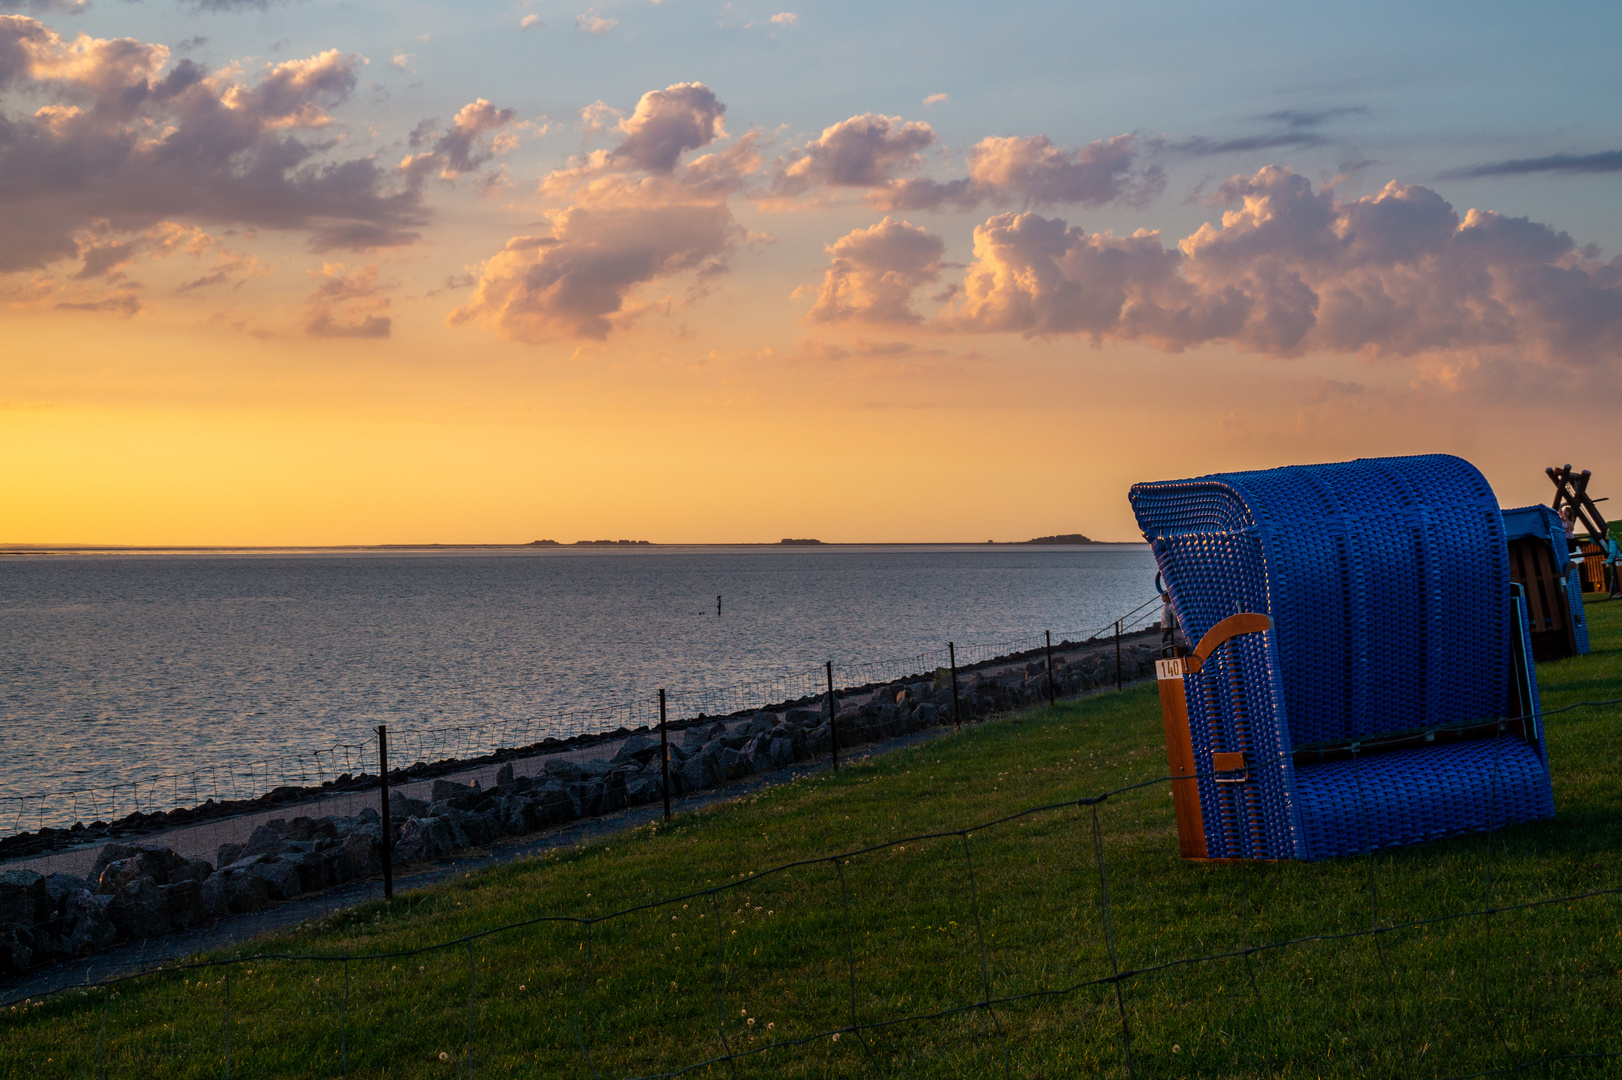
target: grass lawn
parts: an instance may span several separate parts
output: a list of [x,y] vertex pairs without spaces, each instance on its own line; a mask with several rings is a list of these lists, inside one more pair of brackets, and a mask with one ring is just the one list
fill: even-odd
[[[1148,686],[1041,709],[593,845],[481,872],[395,902],[370,904],[212,959],[278,952],[325,959],[267,959],[138,978],[107,992],[70,993],[0,1014],[0,1077],[219,1077],[246,1077],[323,1077],[349,1075],[412,1078],[468,1076],[620,1077],[670,1073],[727,1052],[759,1052],[693,1070],[701,1077],[1448,1076],[1484,1073],[1547,1056],[1622,1052],[1622,897],[1613,892],[1526,908],[1512,906],[1622,886],[1622,706],[1577,710],[1547,719],[1558,816],[1553,821],[1382,854],[1318,864],[1192,865],[1178,859],[1168,785],[1150,783],[1095,808],[1110,905],[1105,927],[1092,809],[1072,800],[1162,776],[1165,762],[1155,690]],[[1545,708],[1622,695],[1622,603],[1589,604],[1594,654],[1539,668]],[[1622,1074],[1622,1060],[1570,1057],[1546,1065],[1554,1076]],[[1406,925],[1370,936],[1372,903],[1384,926],[1497,907],[1497,914]],[[1072,803],[962,835],[955,830],[1036,805]],[[1347,934],[1189,964],[1156,966],[1309,936]],[[449,941],[431,952],[375,958]]]

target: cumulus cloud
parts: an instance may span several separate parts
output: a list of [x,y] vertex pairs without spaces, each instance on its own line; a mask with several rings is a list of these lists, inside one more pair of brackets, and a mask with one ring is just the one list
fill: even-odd
[[920,286],[938,281],[945,242],[922,228],[885,217],[879,224],[851,232],[825,248],[832,260],[808,317],[820,322],[918,323],[923,320],[911,307],[912,293]]
[[1125,134],[1093,142],[1073,152],[1057,146],[1046,136],[984,138],[972,148],[968,160],[968,178],[944,183],[928,179],[900,180],[874,198],[879,205],[890,210],[936,209],[945,206],[966,210],[988,201],[998,203],[1015,202],[1030,206],[1073,204],[1098,206],[1117,201],[1133,204],[1144,203],[1164,189],[1164,175],[1158,167],[1137,167],[1137,137]]
[[927,106],[931,105],[947,103],[950,99],[949,94],[942,92],[930,94],[923,99],[923,104]]
[[624,138],[614,153],[614,159],[656,173],[670,173],[686,151],[706,146],[724,133],[722,119],[726,108],[708,87],[701,83],[672,84],[663,91],[648,92],[642,96],[633,114],[617,125]]
[[381,291],[378,281],[378,266],[364,266],[347,273],[344,264],[325,264],[320,271],[310,273],[320,281],[307,303],[308,311],[305,333],[310,336],[326,338],[378,339],[390,337],[391,318],[380,313],[387,310],[391,302]]
[[515,237],[483,267],[474,297],[450,314],[451,326],[482,322],[509,339],[532,343],[575,338],[606,339],[636,286],[690,271],[717,273],[737,231],[726,206],[686,203],[662,205],[578,206],[554,213],[550,235]]
[[[870,113],[854,117],[825,129],[819,137],[787,155],[777,164],[773,193],[793,197],[816,187],[867,189],[869,202],[887,211],[951,209],[970,210],[987,201],[1038,206],[1069,204],[1102,205],[1114,201],[1141,204],[1164,189],[1164,176],[1158,167],[1139,167],[1137,137],[1127,134],[1096,141],[1077,150],[1066,150],[1045,136],[984,138],[969,151],[967,177],[948,181],[908,176],[922,165],[924,152],[936,142],[930,124]],[[945,99],[945,95],[932,95],[925,104]]]
[[1473,350],[1569,366],[1613,362],[1622,356],[1622,257],[1605,264],[1576,249],[1569,235],[1531,221],[1473,209],[1461,217],[1439,194],[1422,186],[1391,183],[1375,195],[1343,199],[1285,168],[1271,166],[1225,183],[1220,196],[1236,207],[1169,247],[1157,232],[1140,231],[1126,237],[1096,234],[1032,213],[995,215],[974,230],[974,255],[957,297],[938,314],[934,325],[946,331],[1086,335],[1098,340],[1142,341],[1172,351],[1216,341],[1273,357],[1325,352],[1416,358]]
[[798,15],[792,12],[785,11],[776,14],[771,17],[769,22],[775,25],[782,26],[793,26],[798,24],[800,20]]
[[[734,221],[727,199],[761,164],[753,132],[727,147],[684,160],[690,152],[707,148],[723,136],[724,104],[702,83],[683,83],[644,94],[633,113],[618,122],[619,144],[576,159],[542,181],[542,192],[569,205],[548,212],[549,232],[515,237],[481,267],[473,297],[450,313],[451,326],[479,324],[506,338],[531,343],[573,339],[603,339],[650,309],[638,296],[642,288],[685,276],[691,280],[690,296],[727,269],[728,254],[748,235]],[[583,112],[583,120],[599,131],[608,131],[608,119],[621,114],[600,102]]]
[[315,250],[385,246],[410,242],[426,216],[418,191],[369,159],[330,160],[331,135],[315,140],[305,133],[332,126],[331,110],[353,92],[362,58],[333,51],[266,67],[249,83],[232,68],[211,74],[187,59],[170,66],[167,48],[130,39],[98,40],[82,34],[71,41],[34,19],[0,16],[0,273],[36,268],[77,253],[76,236],[97,221],[116,232],[138,232],[166,219],[224,223],[306,232]]
[[901,118],[867,113],[828,127],[802,149],[792,150],[780,164],[772,187],[778,194],[797,195],[815,186],[876,188],[891,184],[899,174],[915,170],[922,161],[922,152],[935,142],[934,130],[925,122],[904,122]]
[[410,145],[430,147],[403,159],[399,168],[411,175],[423,175],[436,170],[441,178],[450,180],[473,171],[517,145],[517,135],[501,131],[513,123],[517,114],[513,109],[499,109],[486,99],[480,98],[457,111],[448,130],[436,136],[437,124],[431,120],[418,125],[412,134]]
[[1609,173],[1622,172],[1622,149],[1585,154],[1558,154],[1535,158],[1508,160],[1471,166],[1442,173],[1445,179],[1470,179],[1538,173]]

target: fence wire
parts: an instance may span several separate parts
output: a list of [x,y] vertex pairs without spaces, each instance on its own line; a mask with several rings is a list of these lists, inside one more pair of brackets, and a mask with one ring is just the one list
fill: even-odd
[[[210,803],[248,802],[280,788],[317,788],[376,776],[376,740],[365,738],[258,759],[214,763],[189,770],[157,773],[142,779],[0,795],[0,829],[7,835],[46,828],[65,829],[76,823],[110,823],[133,813],[146,815],[195,810]],[[459,725],[390,724],[391,768],[474,760],[498,752],[537,749],[544,739],[561,740],[655,727],[659,720],[656,693],[648,692],[620,702],[587,709],[563,709],[522,717]],[[721,717],[783,703],[804,702],[817,709],[827,689],[827,668],[821,667],[755,676],[724,684],[672,684],[667,693],[669,720],[677,722],[703,717]],[[943,648],[909,656],[834,662],[837,692],[931,676],[952,663],[952,649]],[[1155,597],[1102,627],[1051,635],[1055,648],[1068,649],[1142,631],[1159,620],[1159,600]],[[1045,648],[1047,635],[1040,632],[1005,641],[956,644],[956,665],[965,669],[1038,653]]]
[[[647,1080],[750,1067],[788,1075],[1032,1074],[1028,1061],[1070,1034],[1099,1055],[1087,1069],[1129,1076],[1213,1071],[1191,1059],[1182,1068],[1166,1054],[1168,1019],[1219,979],[1230,961],[1245,970],[1236,998],[1254,1002],[1253,1016],[1227,1034],[1265,1063],[1225,1070],[1253,1075],[1323,1070],[1323,1048],[1290,1052],[1275,1025],[1300,1025],[1299,1011],[1326,994],[1345,1014],[1336,1031],[1351,1030],[1374,1060],[1343,1062],[1346,1071],[1460,1080],[1615,1061],[1621,1053],[1603,1045],[1523,1053],[1537,1000],[1516,1012],[1513,1038],[1506,1017],[1536,982],[1512,977],[1532,962],[1563,964],[1572,957],[1537,955],[1537,940],[1510,947],[1508,917],[1573,909],[1622,896],[1611,865],[1588,887],[1549,895],[1502,897],[1493,854],[1498,829],[1496,765],[1481,840],[1479,901],[1457,908],[1389,915],[1380,888],[1394,885],[1390,853],[1376,848],[1327,864],[1210,865],[1149,889],[1127,867],[1126,898],[1116,883],[1125,853],[1144,837],[1145,796],[1191,778],[1161,776],[960,825],[739,872],[736,877],[596,915],[542,914],[413,948],[337,953],[266,952],[182,963],[42,994],[0,1015],[19,1040],[33,1012],[66,1000],[84,1028],[61,1061],[105,1070],[111,1047],[121,1076],[144,1064],[159,1074],[223,1063],[226,1073],[288,1070],[298,1056],[281,1027],[253,1028],[252,1007],[286,1006],[287,987],[299,984],[330,1001],[315,1058],[331,1074],[378,1073],[421,1051],[410,1040],[453,1014],[422,1009],[425,994],[461,991],[465,958],[465,1011],[453,1020],[461,1061],[441,1050],[439,1061],[467,1076],[523,1065],[554,1067],[571,1060],[584,1076]],[[1439,958],[1443,932],[1471,921],[1482,927],[1481,979],[1469,1005],[1477,1039],[1465,1052],[1498,1062],[1460,1072],[1455,1060],[1426,1057],[1433,1041],[1461,1035],[1412,1013],[1424,1003],[1390,953]],[[1092,933],[1096,944],[1067,971],[1041,950],[1022,956],[1031,971],[1010,972],[1000,942],[995,974],[987,952],[993,935],[1045,903]],[[1144,906],[1169,894],[1166,910],[1209,919],[1191,934],[1207,945],[1224,936],[1222,896],[1238,910],[1238,944],[1159,956],[1141,940],[1164,912]],[[1038,836],[1054,838],[1048,860],[1031,859],[1031,882],[1016,880],[990,898],[976,872],[976,852],[1031,845]],[[749,1003],[782,984],[794,974],[811,1024],[791,1036],[758,1029]],[[957,914],[966,930],[946,943],[897,950],[890,920],[914,918],[897,898],[939,915]],[[1257,962],[1303,953],[1321,968],[1323,988],[1311,973],[1283,988],[1302,1000],[1264,1007]],[[1447,891],[1443,861],[1469,858],[1463,842],[1449,853],[1407,847],[1417,882],[1402,903]],[[1258,914],[1289,928],[1301,893],[1318,880],[1325,923],[1252,941]],[[1560,985],[1570,994],[1591,993],[1613,1019],[1616,956],[1609,966]],[[529,997],[501,993],[545,957],[557,965],[556,991]],[[242,991],[269,965],[283,980],[251,1001],[248,1020],[233,1015],[232,972]],[[758,918],[773,894],[783,901],[822,896],[793,912],[804,935]],[[57,1059],[12,1052],[3,1063],[5,1077],[55,1075]],[[1362,983],[1352,945],[1371,945],[1379,974],[1373,994]],[[220,989],[218,1014],[200,1006],[183,1018],[171,1002],[193,1000],[205,989]],[[687,1024],[680,1047],[654,1045],[644,1029],[673,1030]],[[352,1001],[351,972],[372,972],[370,1000]],[[504,941],[510,947],[506,977],[480,948]],[[129,1048],[141,1030],[163,1044],[136,1061]],[[1112,804],[1134,812],[1106,831],[1099,811]],[[927,985],[944,968],[955,987],[928,1000]],[[1364,895],[1360,904],[1337,911],[1336,884]],[[1286,876],[1256,904],[1256,875]],[[695,916],[713,918],[715,934],[682,932]],[[652,994],[654,1017],[631,1020],[639,996]],[[316,990],[321,972],[341,974],[343,991]],[[1620,704],[1613,699],[1576,703],[1535,716]],[[599,959],[618,945],[625,954],[618,970]],[[127,997],[116,1030],[108,1034],[114,1000]],[[1450,978],[1437,1012],[1462,993]],[[911,846],[921,865],[911,871],[899,858]],[[807,978],[808,955],[822,960],[820,977]],[[502,1012],[479,1023],[481,999]],[[1189,900],[1203,891],[1221,894],[1204,907]],[[1615,927],[1602,910],[1586,925]],[[1507,970],[1493,960],[1499,949],[1513,957]],[[1152,826],[1144,843],[1169,844]],[[1091,993],[1090,1008],[1064,1010]],[[1589,935],[1616,948],[1614,933]],[[878,931],[883,945],[858,944]],[[1545,1038],[1582,1038],[1559,1029]]]

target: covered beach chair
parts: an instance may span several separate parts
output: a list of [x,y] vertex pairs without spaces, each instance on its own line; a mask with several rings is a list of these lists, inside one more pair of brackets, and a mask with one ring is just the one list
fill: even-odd
[[1582,599],[1581,567],[1571,559],[1559,514],[1547,506],[1538,504],[1502,511],[1512,580],[1525,589],[1532,654],[1535,662],[1587,654],[1590,648]]
[[1134,486],[1129,497],[1193,652],[1159,662],[1158,671],[1182,855],[1200,859],[1320,859],[1549,817],[1554,813],[1523,602],[1510,579],[1502,516],[1486,479],[1468,461],[1441,455],[1382,459],[1224,474]]

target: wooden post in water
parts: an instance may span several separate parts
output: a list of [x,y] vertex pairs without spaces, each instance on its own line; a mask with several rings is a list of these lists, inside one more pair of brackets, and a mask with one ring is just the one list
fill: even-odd
[[1053,661],[1051,631],[1045,631],[1046,641],[1047,681],[1050,707],[1056,704],[1056,696],[1053,669]]
[[838,741],[836,720],[837,708],[834,691],[831,660],[826,663],[827,691],[827,696],[830,720],[830,738],[832,750],[832,769],[837,772],[839,767],[838,756]]
[[663,817],[668,821],[671,815],[670,772],[669,774],[669,749],[666,722],[666,691],[662,688],[658,691],[659,711],[659,727],[661,746],[663,805]]
[[1121,665],[1121,620],[1117,619],[1114,628],[1117,686],[1118,691],[1123,688],[1123,675]]
[[717,595],[717,617],[719,618],[722,613],[722,595]]
[[389,774],[387,751],[387,734],[386,725],[380,725],[377,729],[379,745],[379,755],[382,839],[382,865],[384,881],[384,896],[386,900],[392,900],[392,859],[393,837],[390,807]]
[[957,670],[955,660],[955,643],[949,641],[949,662],[950,666],[952,695],[954,710],[954,724],[956,728],[961,729],[961,711],[958,691]]

